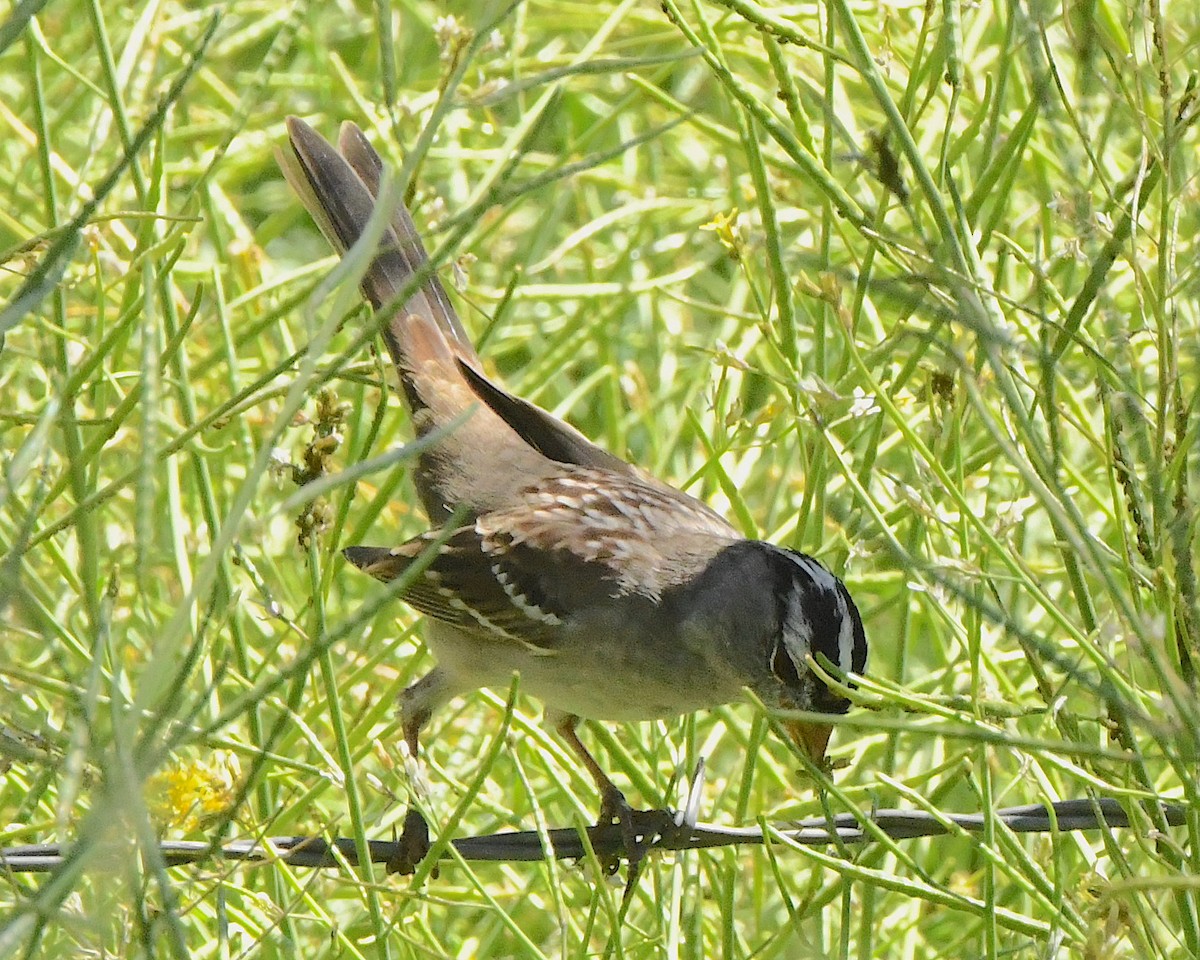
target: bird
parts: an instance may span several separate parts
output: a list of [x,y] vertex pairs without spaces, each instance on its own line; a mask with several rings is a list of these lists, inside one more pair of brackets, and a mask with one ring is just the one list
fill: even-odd
[[[404,741],[415,758],[422,729],[438,707],[475,689],[508,685],[518,673],[522,690],[543,703],[544,715],[594,780],[601,801],[598,823],[629,828],[637,814],[579,737],[580,720],[618,722],[672,718],[738,700],[748,691],[769,710],[838,716],[851,704],[812,668],[821,655],[852,685],[866,670],[868,648],[862,617],[844,582],[808,554],[743,536],[712,508],[593,443],[567,423],[508,391],[489,376],[429,259],[408,209],[398,202],[359,285],[378,320],[418,437],[427,438],[414,468],[414,485],[432,526],[397,546],[347,546],[342,552],[349,564],[385,583],[419,570],[400,596],[426,621],[425,640],[437,666],[401,693],[398,710]],[[297,116],[286,119],[290,152],[276,151],[285,176],[335,250],[343,254],[364,235],[384,179],[384,161],[359,126],[346,121],[334,146]],[[410,804],[389,872],[411,873],[430,848],[428,824]],[[785,718],[780,723],[801,751],[815,762],[823,763],[833,725]],[[626,834],[626,852],[633,871],[632,834]]]

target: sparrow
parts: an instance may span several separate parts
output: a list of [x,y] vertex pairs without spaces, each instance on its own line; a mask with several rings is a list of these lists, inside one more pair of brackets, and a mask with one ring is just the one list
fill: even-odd
[[[750,692],[770,710],[842,715],[851,704],[811,668],[820,655],[845,675],[864,674],[868,647],[859,610],[843,582],[808,554],[744,537],[710,507],[588,441],[579,431],[489,379],[444,288],[434,273],[408,210],[398,204],[361,283],[362,293],[380,315],[380,326],[418,437],[430,437],[415,466],[415,487],[433,529],[397,546],[349,546],[342,551],[349,564],[382,581],[393,581],[419,562],[423,567],[401,597],[426,619],[426,642],[438,665],[401,694],[398,713],[408,750],[417,757],[419,734],[434,711],[451,699],[482,687],[506,686],[518,672],[522,689],[543,703],[546,718],[587,769],[600,793],[600,824],[630,824],[635,812],[580,740],[578,721],[643,721],[672,717],[728,703]],[[336,149],[299,118],[286,120],[291,153],[278,153],[285,176],[335,249],[344,254],[363,234],[379,194],[384,162],[355,124],[343,124]],[[412,872],[429,847],[428,826],[410,807],[390,871]],[[781,723],[808,758],[823,763],[832,726],[787,719]],[[402,303],[396,300],[423,267],[427,275]]]

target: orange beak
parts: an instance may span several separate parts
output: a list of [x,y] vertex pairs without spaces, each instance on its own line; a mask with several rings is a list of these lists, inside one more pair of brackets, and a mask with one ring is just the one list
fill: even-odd
[[802,751],[818,766],[823,764],[827,747],[833,730],[831,726],[822,724],[794,721],[784,723],[785,728]]

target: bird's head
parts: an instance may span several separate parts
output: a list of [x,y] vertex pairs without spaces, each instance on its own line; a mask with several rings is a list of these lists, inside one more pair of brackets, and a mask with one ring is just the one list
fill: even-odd
[[[831,688],[809,666],[820,654],[842,672],[863,675],[867,664],[868,647],[860,613],[843,582],[813,558],[795,551],[766,545],[769,552],[768,565],[772,577],[778,629],[768,641],[768,677],[757,692],[772,707],[835,715],[846,713],[851,703]],[[833,728],[828,724],[787,719],[783,724],[799,747],[815,762],[821,763]]]

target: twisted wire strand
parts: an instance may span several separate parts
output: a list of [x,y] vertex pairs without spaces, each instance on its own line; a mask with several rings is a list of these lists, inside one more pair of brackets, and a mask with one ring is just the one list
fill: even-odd
[[[686,813],[677,811],[638,811],[635,837],[649,850],[688,850],[740,844],[766,844],[776,835],[800,845],[857,844],[872,839],[863,823],[868,822],[895,840],[944,835],[957,831],[980,833],[988,820],[984,814],[938,814],[908,809],[884,809],[863,813],[843,813],[830,818],[814,818],[766,829],[721,827],[690,822]],[[259,840],[241,840],[218,846],[198,841],[162,841],[160,852],[167,866],[187,865],[215,858],[256,863],[281,861],[297,867],[326,868],[358,864],[358,850],[352,838],[284,837]],[[620,824],[603,824],[586,829],[559,828],[546,831],[552,850],[545,851],[538,831],[515,831],[451,840],[456,856],[468,861],[532,862],[548,858],[577,859],[587,856],[583,832],[597,853],[624,854],[624,836]],[[999,809],[991,818],[1015,833],[1083,831],[1137,826],[1127,810],[1115,798],[1077,799]],[[47,872],[57,868],[68,854],[69,844],[34,844],[0,849],[0,870],[14,873]],[[369,841],[370,861],[385,864],[397,855],[398,844],[391,841]],[[1187,819],[1184,806],[1160,802],[1157,812],[1169,826],[1182,826]],[[1141,808],[1148,818],[1153,814],[1153,804]],[[455,856],[446,850],[441,859]]]

